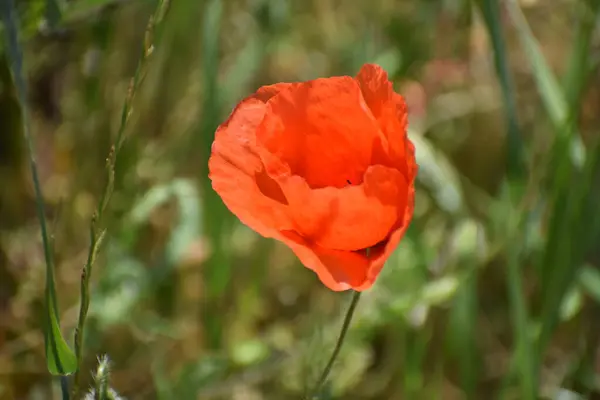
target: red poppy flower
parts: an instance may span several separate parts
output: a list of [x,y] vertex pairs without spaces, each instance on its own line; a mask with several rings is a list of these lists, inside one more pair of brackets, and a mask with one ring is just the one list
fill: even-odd
[[365,290],[373,284],[387,259],[400,242],[412,218],[414,206],[414,182],[417,171],[413,145],[407,137],[407,110],[403,98],[395,93],[385,71],[377,65],[367,64],[362,67],[355,79],[348,76],[325,78],[299,83],[280,83],[263,87],[239,103],[227,120],[217,129],[209,163],[210,178],[214,189],[230,210],[245,224],[264,236],[280,240],[291,248],[304,265],[315,272],[323,283],[333,290]]

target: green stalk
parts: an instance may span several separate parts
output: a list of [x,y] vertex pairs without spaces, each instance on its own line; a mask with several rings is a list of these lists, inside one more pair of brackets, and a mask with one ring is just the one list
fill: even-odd
[[[581,96],[589,75],[590,55],[590,45],[600,7],[600,3],[593,0],[578,3],[579,19],[573,51],[569,58],[570,62],[563,91],[546,61],[518,3],[514,0],[509,0],[506,6],[516,27],[532,68],[540,94],[556,131],[554,142],[554,154],[547,173],[553,177],[552,199],[553,207],[545,253],[541,261],[543,269],[542,280],[542,296],[541,328],[537,346],[538,365],[542,360],[545,349],[559,320],[560,305],[576,277],[577,268],[583,259],[586,249],[581,245],[587,238],[587,223],[583,208],[587,190],[590,187],[596,162],[593,150],[585,152],[575,121],[581,102]],[[572,181],[574,173],[580,174],[585,179]],[[564,232],[572,232],[566,239]]]
[[351,322],[356,308],[362,292],[354,292],[348,310],[347,310],[337,342],[328,362],[322,372],[314,388],[305,399],[309,400],[313,399],[319,394],[327,380],[335,362],[339,354],[343,344]]
[[600,2],[596,0],[586,0],[577,3],[579,19],[574,41],[574,46],[573,51],[569,59],[569,64],[564,82],[564,89],[565,95],[568,105],[568,117],[572,122],[576,117],[580,107],[583,91],[591,70],[591,43],[593,34],[596,27],[596,20],[600,11]]
[[[45,217],[45,208],[37,166],[34,143],[30,128],[29,111],[27,100],[27,86],[23,71],[23,54],[19,40],[17,16],[13,0],[2,0],[0,4],[0,12],[3,23],[7,46],[7,51],[11,64],[13,79],[22,113],[22,129],[28,149],[29,162],[35,197],[37,217],[40,225],[46,269],[45,304],[44,338],[48,371],[55,375],[67,375],[74,372],[77,368],[75,356],[66,343],[61,333],[54,277],[54,268],[52,250]],[[68,390],[63,379],[61,385],[63,399],[68,399]]]
[[494,52],[494,64],[497,76],[500,83],[506,118],[508,122],[507,143],[508,151],[507,156],[509,177],[513,178],[520,175],[523,171],[523,144],[518,122],[516,99],[513,81],[509,69],[505,40],[500,17],[500,4],[499,0],[475,0],[476,5],[478,6],[485,22]]
[[206,206],[211,212],[205,214],[204,226],[213,245],[213,253],[206,264],[202,284],[206,284],[207,290],[205,306],[201,308],[201,319],[208,345],[211,350],[222,348],[223,329],[222,320],[222,299],[231,279],[232,268],[231,264],[230,253],[222,239],[231,222],[230,215],[219,198],[211,187],[210,180],[206,179],[208,172],[208,161],[215,130],[217,129],[221,112],[222,96],[219,90],[219,40],[224,10],[224,0],[206,0],[204,7],[204,14],[202,24],[202,49],[201,74],[200,79],[203,86],[201,111],[202,118],[198,127],[198,132],[192,140],[190,148],[195,149],[200,148],[203,159],[202,182]]
[[113,191],[116,159],[124,141],[124,132],[131,113],[133,101],[136,93],[145,75],[146,65],[154,50],[154,33],[156,25],[162,22],[169,6],[170,0],[159,0],[156,8],[147,25],[141,55],[134,75],[131,79],[122,109],[120,123],[116,138],[106,162],[107,179],[96,210],[92,218],[90,226],[90,244],[86,262],[82,270],[80,287],[81,297],[78,321],[75,333],[75,352],[78,367],[73,380],[73,394],[76,399],[80,394],[81,369],[83,362],[83,345],[85,325],[90,301],[90,295],[89,284],[93,266],[106,231],[99,226]]
[[[494,59],[496,72],[501,85],[503,99],[508,127],[508,166],[507,194],[511,201],[513,214],[518,212],[516,205],[522,193],[515,193],[523,171],[522,139],[518,125],[515,91],[509,69],[506,47],[500,15],[500,0],[476,0],[485,21],[494,51]],[[529,330],[529,319],[526,301],[523,291],[522,273],[520,263],[521,239],[517,233],[517,237],[512,238],[507,261],[508,276],[507,283],[516,348],[511,365],[519,368],[518,373],[521,385],[521,398],[529,400],[537,399],[537,370]],[[520,232],[519,227],[522,223],[520,216],[515,215],[510,220],[511,224],[508,233]]]
[[517,363],[516,367],[519,368],[519,375],[521,383],[521,395],[523,400],[537,400],[537,368],[535,362],[531,337],[529,329],[527,307],[523,290],[523,285],[519,262],[520,254],[520,247],[516,239],[508,255],[508,281],[507,281],[511,311],[512,321],[516,343],[516,357]]

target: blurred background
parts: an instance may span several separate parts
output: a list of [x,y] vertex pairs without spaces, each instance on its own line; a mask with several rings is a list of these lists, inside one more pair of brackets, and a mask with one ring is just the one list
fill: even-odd
[[[55,265],[57,299],[62,333],[71,347],[78,319],[81,275],[90,249],[90,224],[114,165],[114,192],[93,232],[107,229],[90,278],[90,303],[81,369],[82,388],[91,386],[100,355],[110,357],[110,386],[127,399],[299,399],[318,377],[335,343],[351,293],[332,293],[281,244],[260,237],[233,218],[210,188],[206,161],[215,129],[236,103],[262,85],[336,75],[354,75],[365,61],[381,64],[409,105],[410,129],[420,167],[414,220],[408,233],[371,290],[364,293],[341,354],[321,399],[600,399],[600,188],[597,141],[600,131],[600,35],[597,29],[600,4],[597,0],[303,0],[172,0],[168,3],[146,0],[17,0],[16,5],[28,93],[28,121],[33,135]],[[0,399],[60,399],[59,381],[47,372],[43,337],[45,265],[18,96],[10,70],[10,55],[4,41],[0,48]],[[115,161],[109,155],[121,129],[124,138]],[[128,91],[133,76],[140,83]]]

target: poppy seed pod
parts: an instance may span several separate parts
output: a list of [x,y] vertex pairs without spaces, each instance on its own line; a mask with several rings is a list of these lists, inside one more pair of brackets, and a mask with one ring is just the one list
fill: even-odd
[[217,129],[209,162],[209,173],[213,188],[233,214],[261,235],[279,240],[291,248],[304,265],[315,272],[326,286],[335,291],[351,289],[362,291],[372,286],[387,259],[400,242],[412,218],[414,207],[414,183],[417,170],[413,145],[407,136],[407,109],[403,98],[395,93],[385,71],[377,65],[365,64],[355,78],[347,76],[324,78],[298,83],[280,83],[263,87],[239,103],[225,122]]

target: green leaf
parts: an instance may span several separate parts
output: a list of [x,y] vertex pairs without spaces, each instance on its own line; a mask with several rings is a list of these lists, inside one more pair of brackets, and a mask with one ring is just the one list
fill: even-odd
[[54,375],[65,375],[73,373],[77,370],[77,361],[75,356],[63,338],[61,334],[57,313],[57,311],[54,306],[55,302],[55,296],[47,296],[48,308],[48,325],[45,331],[45,347],[48,371]]

